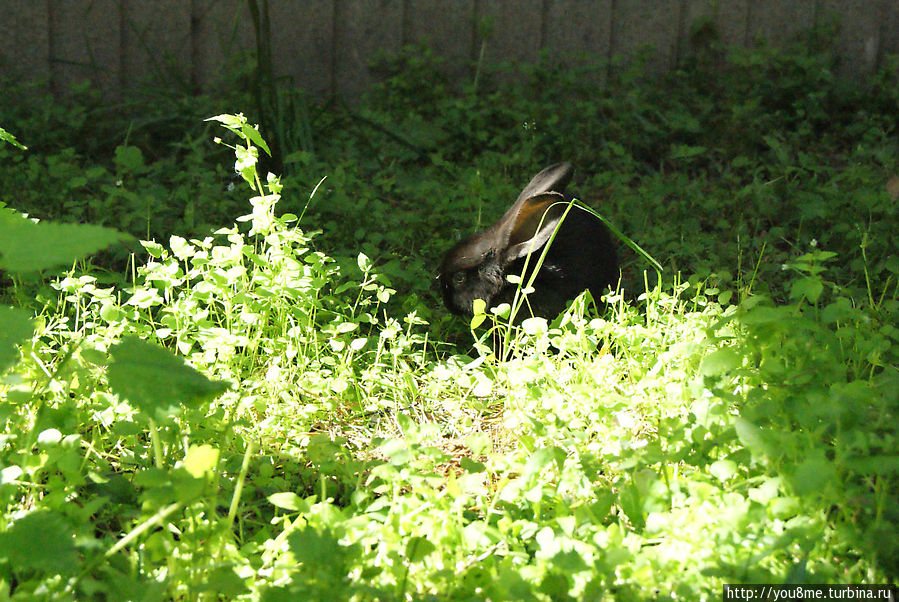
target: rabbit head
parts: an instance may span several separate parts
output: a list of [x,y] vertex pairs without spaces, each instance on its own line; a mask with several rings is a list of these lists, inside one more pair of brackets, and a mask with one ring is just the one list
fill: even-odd
[[555,317],[565,306],[565,302],[575,297],[585,289],[589,289],[596,300],[608,285],[614,285],[618,277],[617,257],[608,232],[602,223],[590,214],[573,206],[560,226],[568,196],[563,192],[574,171],[569,163],[559,163],[546,168],[534,177],[503,216],[490,227],[459,242],[446,255],[439,274],[441,291],[447,308],[456,314],[472,314],[474,299],[483,299],[489,307],[512,301],[517,285],[507,281],[506,276],[521,274],[528,254],[534,254],[527,268],[532,270],[540,253],[558,226],[558,230],[534,282],[534,291],[526,298],[532,314],[547,317]]

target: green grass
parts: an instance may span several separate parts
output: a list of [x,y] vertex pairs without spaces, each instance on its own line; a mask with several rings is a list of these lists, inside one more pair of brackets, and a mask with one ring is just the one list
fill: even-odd
[[[84,92],[71,107],[52,103],[39,119],[1,99],[2,139],[29,147],[0,146],[0,201],[0,246],[4,307],[0,308],[0,422],[0,506],[0,583],[12,598],[271,599],[717,599],[724,583],[894,583],[899,581],[897,411],[899,404],[899,277],[896,206],[884,185],[897,166],[899,100],[888,68],[863,85],[837,81],[827,41],[816,31],[788,50],[700,48],[680,69],[658,79],[644,77],[638,65],[595,88],[590,74],[539,64],[511,80],[481,64],[477,83],[458,89],[440,81],[437,58],[415,50],[379,64],[384,79],[358,107],[315,103],[284,89],[266,116],[222,115],[222,99],[136,106],[128,125]],[[488,311],[472,336],[466,320],[446,314],[432,285],[435,267],[457,236],[494,221],[536,169],[562,158],[575,163],[578,195],[664,266],[660,275],[622,243],[623,286],[596,316],[583,298],[557,320],[530,319],[511,329]],[[128,237],[96,226],[110,226],[149,243],[118,245]],[[269,122],[277,132],[256,131],[253,121]],[[19,210],[44,220],[35,226]]]

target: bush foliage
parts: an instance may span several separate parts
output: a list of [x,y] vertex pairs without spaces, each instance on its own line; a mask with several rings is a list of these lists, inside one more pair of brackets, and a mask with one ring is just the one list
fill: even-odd
[[[111,113],[90,90],[79,90],[67,106],[31,92],[30,111],[0,96],[0,266],[5,304],[0,310],[0,506],[0,584],[10,598],[186,599],[715,599],[724,583],[898,583],[899,271],[896,198],[884,184],[899,168],[897,69],[890,65],[864,84],[840,80],[826,32],[812,31],[790,48],[723,49],[697,36],[693,55],[671,73],[650,77],[639,64],[567,69],[544,60],[515,72],[478,64],[476,79],[458,89],[442,78],[440,60],[419,47],[375,64],[381,80],[359,104],[315,103],[296,90],[278,89],[265,105],[242,93],[132,105],[132,112]],[[459,235],[493,222],[536,169],[563,158],[575,163],[578,195],[663,264],[660,274],[622,244],[623,278],[600,316],[584,296],[557,320],[529,319],[513,328],[489,312],[471,323],[446,315],[431,284],[441,255]],[[246,105],[250,118],[226,110]]]

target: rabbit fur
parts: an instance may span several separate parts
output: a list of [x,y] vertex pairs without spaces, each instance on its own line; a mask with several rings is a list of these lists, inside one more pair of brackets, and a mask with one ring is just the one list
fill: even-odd
[[[486,229],[464,239],[450,249],[443,262],[438,276],[442,295],[447,308],[455,314],[472,314],[474,300],[480,298],[490,307],[513,300],[518,285],[507,281],[507,275],[521,275],[526,262],[531,273],[542,251],[561,220],[571,196],[564,191],[571,178],[573,169],[569,163],[558,163],[541,170],[521,192],[516,200],[498,221]],[[534,291],[527,295],[524,314],[553,318],[566,307],[566,303],[588,288],[596,302],[607,287],[615,287],[619,277],[617,256],[608,228],[593,215],[573,205],[559,227],[533,284]],[[521,281],[526,284],[530,277],[527,273]]]

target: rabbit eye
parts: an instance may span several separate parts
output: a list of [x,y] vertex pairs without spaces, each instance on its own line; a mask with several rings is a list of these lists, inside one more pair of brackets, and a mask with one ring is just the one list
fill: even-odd
[[466,273],[461,271],[453,274],[451,278],[452,283],[454,287],[460,286],[465,283],[466,277]]

